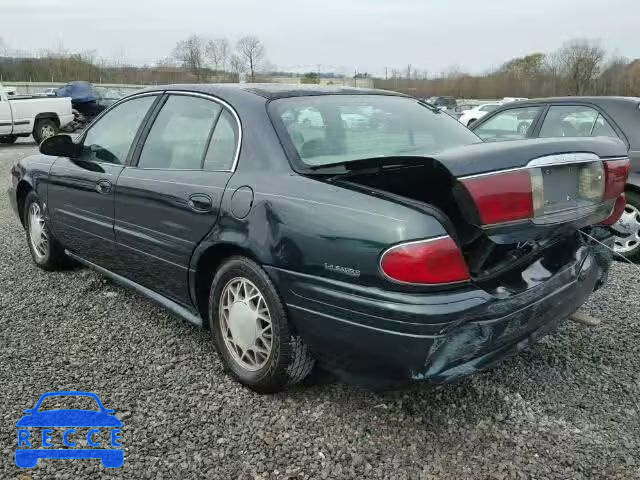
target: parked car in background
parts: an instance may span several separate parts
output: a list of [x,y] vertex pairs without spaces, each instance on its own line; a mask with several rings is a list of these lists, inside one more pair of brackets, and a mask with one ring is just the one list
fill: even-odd
[[625,191],[627,202],[626,208],[619,221],[613,227],[616,232],[614,248],[619,253],[632,260],[640,260],[640,98],[608,97],[561,97],[535,100],[506,104],[470,127],[478,135],[486,141],[564,137],[592,137],[603,136],[621,139],[627,146],[631,164],[631,171]]
[[59,89],[55,87],[50,87],[52,88],[46,88],[46,89],[42,91],[41,96],[56,96],[56,91]]
[[7,144],[13,143],[20,137],[28,137],[32,134],[37,144],[56,133],[74,119],[69,99],[47,98],[32,96],[23,96],[15,95],[9,96],[0,83],[0,143]]
[[455,97],[447,96],[439,96],[435,97],[431,97],[424,100],[428,103],[440,109],[449,111],[455,109],[457,105],[457,101],[456,101]]
[[[47,271],[63,267],[71,258],[152,299],[188,321],[209,327],[225,368],[240,382],[260,392],[278,391],[306,377],[316,360],[346,377],[447,382],[492,366],[551,331],[605,282],[611,260],[608,224],[616,220],[628,170],[627,146],[613,138],[555,139],[487,144],[450,116],[415,98],[383,91],[333,87],[243,84],[159,86],[121,100],[106,111],[75,141],[63,134],[41,144],[41,154],[19,160],[11,169],[10,201],[26,231],[27,244],[35,264]],[[358,111],[376,128],[348,128],[340,113]],[[304,111],[320,115],[323,129],[308,124]]]
[[466,103],[462,104],[458,103],[456,107],[452,110],[447,110],[447,114],[448,113],[457,120],[459,120],[459,119],[465,111],[470,110],[478,106],[478,104],[472,103]]
[[119,91],[102,87],[97,87],[90,83],[85,81],[74,81],[56,90],[55,94],[59,97],[70,97],[75,114],[74,120],[65,131],[72,132],[83,128],[91,122],[98,114],[123,97]]
[[503,104],[499,103],[486,103],[484,104],[478,105],[468,110],[463,111],[459,119],[460,123],[466,126],[468,126],[472,124],[489,113],[495,110]]
[[108,107],[119,100],[125,96],[124,94],[117,90],[112,88],[100,87],[94,87],[94,90],[97,104],[104,109]]

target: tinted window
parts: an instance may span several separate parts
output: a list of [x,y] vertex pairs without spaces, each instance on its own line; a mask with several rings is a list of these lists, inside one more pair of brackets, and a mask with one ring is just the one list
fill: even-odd
[[548,111],[540,131],[540,137],[585,137],[590,136],[596,120],[598,116],[598,112],[593,108],[582,106],[568,106],[551,106]]
[[221,115],[217,123],[205,158],[204,169],[209,171],[230,170],[236,155],[238,139],[237,126],[234,118],[228,111],[224,110]]
[[133,99],[119,105],[108,112],[89,129],[84,140],[84,155],[87,160],[107,162],[121,164],[125,162],[130,148],[134,138],[147,112],[155,100],[157,96],[146,96]]
[[221,111],[221,106],[213,101],[189,96],[174,95],[170,96],[155,120],[147,138],[139,159],[138,166],[142,168],[183,169],[201,169],[206,149],[214,123]]
[[472,130],[485,141],[496,141],[521,139],[526,137],[536,117],[541,109],[540,105],[532,107],[524,107],[511,109],[500,112],[477,127]]
[[286,135],[295,148],[300,159],[306,167],[374,157],[389,157],[407,155],[427,155],[455,146],[477,143],[479,139],[452,117],[442,112],[437,112],[413,99],[383,95],[321,95],[281,99],[271,102],[270,113],[283,124]]
[[617,138],[619,137],[611,126],[602,115],[599,115],[597,119],[594,127],[592,132],[592,136],[603,136]]

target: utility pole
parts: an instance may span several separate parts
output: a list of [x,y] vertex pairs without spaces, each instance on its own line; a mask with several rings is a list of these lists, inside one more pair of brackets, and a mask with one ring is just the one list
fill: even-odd
[[388,67],[385,67],[385,81],[388,80]]

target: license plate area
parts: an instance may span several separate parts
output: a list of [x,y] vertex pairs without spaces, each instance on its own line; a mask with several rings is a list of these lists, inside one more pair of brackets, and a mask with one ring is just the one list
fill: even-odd
[[605,185],[604,167],[602,162],[585,162],[568,164],[544,166],[531,169],[531,174],[535,216],[534,220],[541,223],[555,220],[560,216],[580,214],[583,210],[587,212],[596,208],[602,201]]

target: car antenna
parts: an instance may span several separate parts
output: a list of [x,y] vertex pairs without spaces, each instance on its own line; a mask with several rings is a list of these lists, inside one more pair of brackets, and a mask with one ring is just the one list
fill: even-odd
[[640,266],[639,266],[635,264],[630,260],[618,252],[617,252],[612,248],[597,239],[592,236],[581,230],[579,230],[580,233],[591,239],[601,245],[612,251],[614,255],[616,255],[620,258],[634,267],[639,271],[640,271]]

